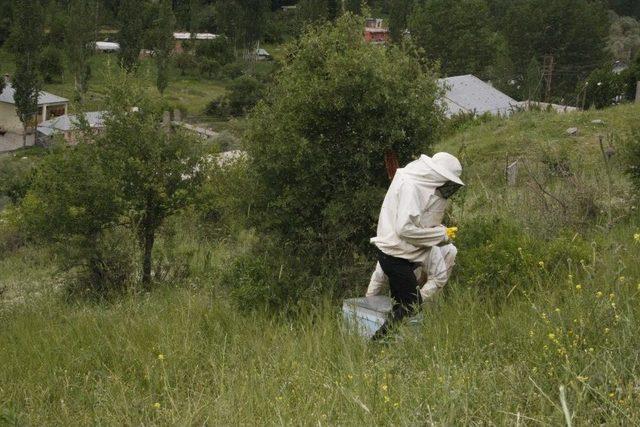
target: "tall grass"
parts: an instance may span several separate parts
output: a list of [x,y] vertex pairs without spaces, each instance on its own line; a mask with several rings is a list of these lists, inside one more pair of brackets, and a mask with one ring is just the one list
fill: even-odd
[[215,288],[196,292],[170,286],[148,295],[134,295],[107,305],[69,305],[49,299],[21,307],[5,308],[0,314],[0,405],[4,422],[20,424],[290,424],[403,424],[536,423],[557,425],[565,422],[558,387],[567,388],[567,403],[575,424],[640,424],[640,369],[638,365],[639,267],[634,263],[639,249],[631,243],[612,250],[612,242],[633,240],[622,230],[594,248],[595,264],[578,268],[569,276],[549,282],[549,275],[537,264],[531,265],[533,284],[526,293],[514,294],[498,308],[478,290],[453,282],[446,297],[425,309],[425,321],[417,327],[405,326],[395,341],[375,346],[344,330],[336,304],[321,300],[302,317],[294,320],[259,312],[237,312]]
[[[628,212],[610,228],[578,226],[560,218],[545,218],[525,196],[528,190],[523,184],[506,190],[497,163],[506,151],[526,153],[556,142],[571,149],[571,159],[596,185],[602,175],[593,138],[598,131],[589,121],[597,115],[616,126],[629,125],[638,108],[625,107],[604,112],[560,116],[537,113],[517,117],[510,121],[492,121],[453,138],[445,147],[454,152],[463,142],[467,144],[470,189],[453,214],[461,223],[461,239],[472,234],[463,227],[486,216],[516,219],[527,240],[543,242],[504,252],[494,249],[509,236],[485,242],[479,236],[475,250],[459,253],[459,274],[440,299],[424,308],[425,320],[417,326],[405,326],[387,343],[371,344],[343,329],[338,302],[327,300],[310,301],[301,315],[294,318],[269,312],[238,310],[228,298],[221,272],[234,260],[229,251],[246,253],[256,237],[246,231],[241,239],[215,239],[194,220],[170,222],[158,248],[160,265],[188,264],[191,275],[167,274],[167,284],[149,294],[134,294],[106,303],[68,302],[42,293],[56,281],[51,265],[53,253],[25,246],[0,258],[0,284],[9,283],[12,294],[31,289],[17,304],[14,296],[0,303],[0,425],[97,425],[163,424],[261,425],[282,424],[323,425],[523,424],[563,425],[568,417],[574,425],[640,425],[639,315],[640,273],[637,213]],[[494,299],[494,277],[519,285]],[[564,129],[575,122],[583,129],[579,140],[563,136]],[[615,191],[624,195],[625,182],[618,172]],[[502,273],[513,265],[521,277]],[[602,204],[601,190],[596,186],[595,198]],[[366,273],[357,291],[364,292]],[[580,251],[569,247],[580,240]],[[510,257],[520,257],[518,262],[508,263]],[[484,256],[476,247],[487,247]],[[482,261],[492,266],[482,270]]]

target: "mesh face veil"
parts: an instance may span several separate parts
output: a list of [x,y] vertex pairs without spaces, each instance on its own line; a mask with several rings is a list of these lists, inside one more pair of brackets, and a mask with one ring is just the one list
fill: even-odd
[[448,199],[454,195],[462,186],[459,184],[452,181],[447,181],[445,184],[437,188],[438,192],[439,191],[443,198]]

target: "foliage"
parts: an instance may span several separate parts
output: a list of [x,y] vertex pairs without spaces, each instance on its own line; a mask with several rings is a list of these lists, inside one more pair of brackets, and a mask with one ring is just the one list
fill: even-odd
[[156,80],[156,86],[159,92],[163,94],[168,85],[169,64],[170,56],[174,46],[173,34],[175,26],[175,18],[172,11],[172,6],[170,0],[163,0],[160,4],[159,14],[154,36],[154,54],[156,62],[157,75]]
[[389,0],[389,29],[392,40],[396,42],[401,41],[405,31],[408,27],[408,23],[413,4],[411,2],[404,0]]
[[88,84],[91,74],[91,70],[89,61],[93,53],[93,41],[94,36],[91,15],[91,5],[87,2],[83,0],[73,0],[69,2],[68,9],[69,15],[64,38],[69,67],[74,78],[74,82],[77,98],[81,99],[88,89]]
[[614,73],[608,68],[602,68],[591,73],[586,81],[582,84],[586,93],[584,97],[585,103],[585,107],[595,106],[595,108],[601,109],[610,106],[619,101],[626,92],[625,83],[621,75]]
[[203,171],[197,166],[200,161],[199,146],[196,138],[178,131],[171,132],[158,126],[161,121],[161,113],[140,90],[125,81],[111,86],[108,113],[105,123],[106,130],[96,138],[96,146],[103,151],[101,157],[106,169],[121,183],[118,195],[124,207],[124,214],[137,233],[143,254],[142,273],[142,282],[148,286],[151,280],[152,253],[157,231],[168,216],[192,202],[193,193],[197,190]]
[[139,2],[136,0],[122,0],[119,10],[119,27],[118,40],[120,44],[120,49],[118,53],[121,66],[128,72],[132,71],[138,66],[140,53],[142,47],[144,28]]
[[394,149],[403,163],[431,145],[438,133],[441,115],[435,104],[439,91],[432,73],[421,65],[410,52],[398,47],[383,48],[363,42],[362,21],[348,14],[338,19],[336,26],[326,25],[312,29],[288,49],[289,61],[283,67],[264,101],[258,104],[250,117],[246,137],[252,167],[257,179],[255,194],[251,195],[256,210],[256,224],[263,229],[275,231],[289,238],[315,242],[320,245],[331,242],[340,245],[349,242],[364,246],[373,232],[380,201],[388,183],[383,159],[386,150]]
[[237,116],[242,115],[246,113],[255,106],[258,101],[262,98],[265,88],[263,84],[252,76],[246,75],[239,77],[231,82],[229,86],[229,92],[226,96],[226,100],[230,114]]
[[200,57],[204,57],[215,60],[221,65],[225,65],[233,61],[235,58],[233,47],[230,40],[227,37],[222,36],[200,43],[196,47],[196,54]]
[[13,204],[17,204],[23,199],[31,185],[35,165],[36,161],[27,159],[13,158],[6,158],[0,161],[0,197],[7,197]]
[[427,58],[433,61],[440,61],[441,70],[444,75],[451,76],[466,74],[483,75],[487,67],[493,62],[495,55],[494,45],[489,10],[484,0],[465,0],[453,2],[445,0],[427,0],[417,3],[409,19],[409,27],[412,36],[420,47],[424,49]]
[[183,52],[173,55],[173,56],[176,67],[180,70],[181,75],[184,76],[188,73],[192,72],[197,68],[198,64],[197,60],[194,55],[188,52]]
[[533,57],[542,64],[544,55],[553,55],[555,65],[552,92],[558,99],[572,94],[578,82],[583,79],[593,70],[604,64],[606,58],[605,53],[606,39],[609,32],[609,23],[605,9],[601,2],[594,2],[587,0],[530,0],[532,1],[504,2],[500,3],[505,10],[496,24],[507,41],[515,72],[514,78],[524,73]]
[[17,115],[23,124],[23,145],[26,146],[27,129],[38,112],[38,99],[41,88],[41,80],[38,70],[42,48],[43,30],[43,17],[39,0],[21,0],[16,2],[14,12],[15,13],[10,43],[10,47],[15,57],[16,69],[12,82],[15,92],[14,96]]
[[634,18],[626,16],[622,18],[616,15],[612,17],[612,22],[607,45],[608,50],[616,60],[627,61],[632,58],[635,58],[640,51],[640,22]]
[[62,51],[54,46],[48,46],[42,50],[39,66],[40,73],[45,83],[52,83],[61,80],[64,71]]
[[625,154],[626,172],[630,178],[633,184],[636,196],[640,195],[640,127],[635,127],[625,142]]

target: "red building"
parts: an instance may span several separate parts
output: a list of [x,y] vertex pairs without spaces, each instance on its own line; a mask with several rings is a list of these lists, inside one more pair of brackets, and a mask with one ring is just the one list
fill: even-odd
[[370,18],[366,20],[364,33],[365,41],[373,43],[384,43],[388,42],[390,38],[390,34],[388,28],[383,27],[383,19],[376,19]]

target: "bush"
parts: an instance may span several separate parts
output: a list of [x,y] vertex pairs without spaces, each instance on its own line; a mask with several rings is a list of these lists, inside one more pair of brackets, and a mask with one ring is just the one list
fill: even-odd
[[595,105],[598,110],[612,105],[619,101],[624,95],[626,91],[624,81],[621,75],[615,74],[608,68],[594,70],[586,81],[582,83],[577,92],[586,91],[585,102],[585,109]]
[[192,53],[184,52],[183,53],[179,53],[173,56],[173,58],[175,65],[180,71],[181,75],[184,76],[188,73],[192,72],[198,68],[198,62]]
[[225,97],[221,97],[213,100],[208,103],[205,108],[204,113],[209,116],[223,119],[228,117],[229,113],[228,106]]
[[253,200],[256,226],[266,232],[273,231],[294,241],[311,241],[320,246],[332,244],[370,248],[369,239],[374,233],[381,202],[389,183],[384,164],[385,152],[394,149],[403,165],[431,146],[438,136],[442,117],[436,101],[440,93],[433,74],[422,65],[413,52],[394,45],[383,48],[365,42],[362,37],[362,20],[346,14],[336,22],[312,29],[297,42],[289,47],[288,58],[264,100],[258,104],[248,120],[246,138],[252,170],[256,176],[255,192],[246,196]]
[[466,286],[477,288],[490,298],[502,298],[517,288],[521,290],[530,290],[544,282],[549,283],[553,280],[540,280],[546,276],[565,277],[570,263],[579,264],[580,260],[588,259],[590,254],[590,246],[578,238],[549,236],[554,240],[544,240],[527,234],[514,222],[499,218],[481,218],[460,225],[459,239],[455,242],[459,252],[454,273],[457,280]]
[[256,105],[258,101],[262,98],[265,88],[263,84],[253,77],[246,75],[239,77],[231,82],[229,86],[229,92],[226,96],[226,101],[229,113],[235,116],[243,115]]
[[225,65],[221,67],[220,73],[221,77],[229,79],[234,79],[240,77],[244,72],[245,68],[245,64],[240,61],[235,61],[237,62],[232,62]]
[[39,66],[41,74],[46,84],[47,83],[52,83],[55,81],[60,81],[64,72],[63,61],[63,56],[61,50],[52,46],[48,46],[43,50]]

